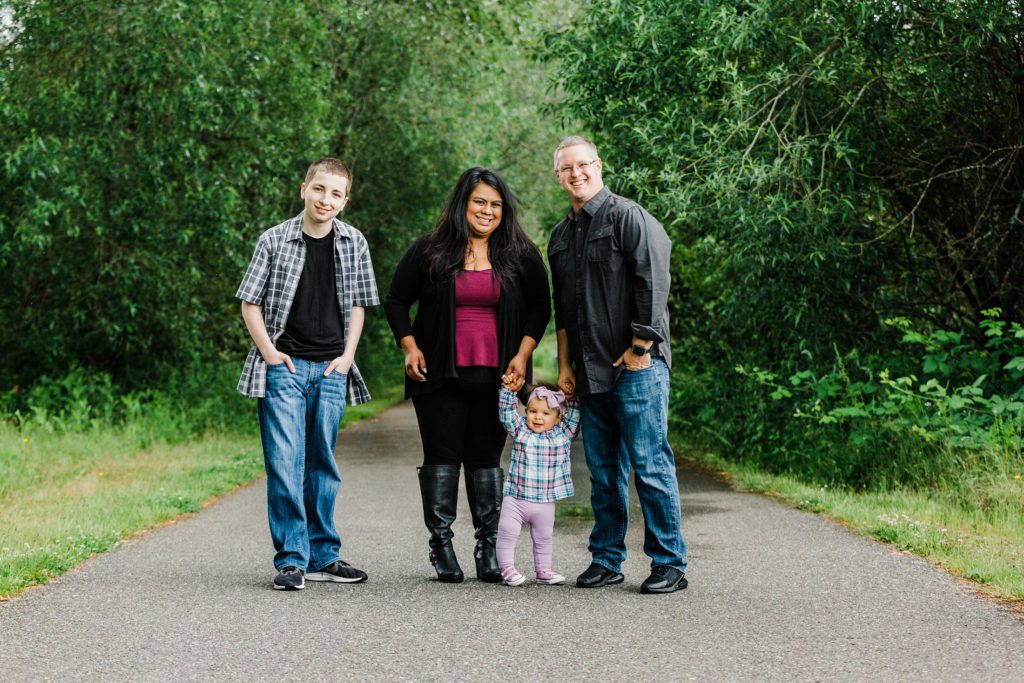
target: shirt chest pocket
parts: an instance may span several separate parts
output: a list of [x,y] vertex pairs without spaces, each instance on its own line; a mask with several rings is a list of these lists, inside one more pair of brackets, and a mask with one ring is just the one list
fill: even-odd
[[272,272],[272,282],[279,287],[283,287],[287,281],[296,279],[302,272],[296,273],[293,265],[279,262],[274,265]]
[[614,251],[614,243],[613,226],[607,225],[597,229],[592,228],[588,237],[587,250],[587,261],[595,263],[611,261]]
[[293,292],[301,276],[304,263],[304,253],[294,248],[284,248],[272,265],[272,272],[270,282],[271,288],[276,289],[275,294],[283,298],[286,292]]
[[568,240],[564,238],[550,243],[548,249],[548,256],[550,265],[554,268],[559,262],[567,256],[569,244]]

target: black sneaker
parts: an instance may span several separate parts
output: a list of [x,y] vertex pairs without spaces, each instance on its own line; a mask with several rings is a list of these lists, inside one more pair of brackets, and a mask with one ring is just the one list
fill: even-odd
[[357,583],[366,581],[368,577],[366,573],[349,565],[349,564],[341,560],[338,560],[318,571],[309,573],[306,577],[312,581],[350,583]]
[[686,588],[688,584],[684,572],[676,568],[666,565],[657,565],[652,568],[651,575],[645,580],[641,586],[641,593],[652,594],[670,593]]
[[624,581],[624,577],[621,573],[612,571],[596,563],[592,563],[577,579],[576,583],[577,587],[586,588],[594,588],[619,584]]
[[302,571],[294,566],[285,566],[274,579],[274,590],[302,590],[304,587],[304,576]]

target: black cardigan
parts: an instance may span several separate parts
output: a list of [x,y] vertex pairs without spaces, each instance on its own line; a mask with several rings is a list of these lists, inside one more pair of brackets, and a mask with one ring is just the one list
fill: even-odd
[[[455,314],[454,278],[434,279],[430,275],[426,258],[426,249],[430,242],[430,233],[416,240],[397,265],[384,305],[387,318],[396,342],[412,334],[424,356],[428,371],[426,382],[419,382],[406,376],[405,391],[406,398],[435,391],[448,378],[456,377],[454,336]],[[498,308],[499,375],[504,372],[508,364],[518,351],[523,338],[528,336],[540,342],[551,315],[548,275],[538,252],[532,248],[518,267],[515,285],[511,287],[502,282]],[[419,301],[415,321],[410,324],[409,316],[412,305]]]

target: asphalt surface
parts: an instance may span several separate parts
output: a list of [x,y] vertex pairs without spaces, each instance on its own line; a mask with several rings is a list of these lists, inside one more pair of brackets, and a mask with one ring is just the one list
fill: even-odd
[[[640,595],[639,586],[648,573],[640,512],[636,506],[623,585],[594,590],[528,584],[515,588],[468,580],[460,585],[438,583],[428,562],[415,470],[420,446],[411,407],[407,403],[343,432],[338,453],[343,479],[337,512],[345,559],[369,572],[370,581],[357,585],[309,583],[303,592],[272,591],[273,566],[262,481],[225,498],[196,515],[139,537],[54,582],[0,606],[0,681],[405,680],[539,681],[543,680],[1024,681],[1024,619],[980,597],[947,573],[819,518],[755,495],[736,493],[696,472],[681,468],[684,534],[690,549],[689,589],[670,595]],[[571,578],[587,567],[589,521],[560,521],[556,524],[555,568]],[[472,531],[464,499],[456,527],[456,548],[468,577],[472,577]],[[528,531],[524,530],[517,552],[517,567],[532,577]],[[576,454],[577,503],[586,503],[589,493],[581,454]]]

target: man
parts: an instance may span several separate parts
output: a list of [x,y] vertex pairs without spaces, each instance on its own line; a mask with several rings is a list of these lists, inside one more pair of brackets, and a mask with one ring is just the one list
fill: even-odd
[[589,544],[593,562],[577,579],[577,587],[593,588],[624,582],[620,567],[626,556],[625,537],[628,521],[628,473],[632,468],[645,522],[644,552],[651,558],[652,571],[641,587],[642,593],[669,593],[685,588],[686,548],[681,534],[679,492],[673,452],[667,440],[668,380],[671,360],[667,301],[670,281],[669,264],[671,244],[661,224],[636,203],[611,193],[602,182],[602,163],[593,142],[576,135],[563,140],[554,151],[555,175],[572,202],[571,212],[554,228],[547,251],[552,272],[559,368],[558,384],[566,393],[580,398],[584,447],[592,484],[591,503],[596,517]]

